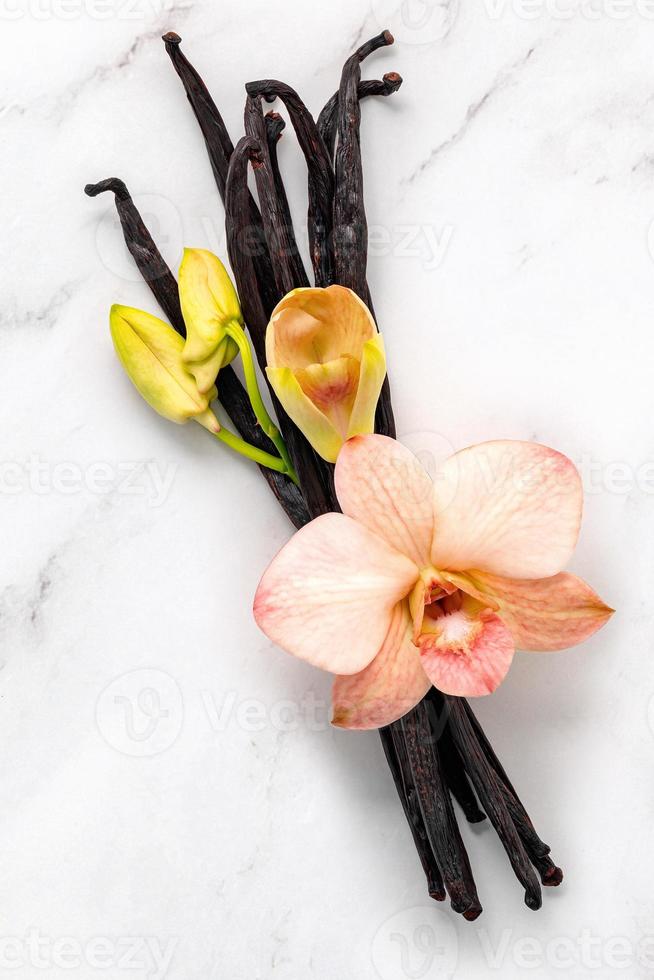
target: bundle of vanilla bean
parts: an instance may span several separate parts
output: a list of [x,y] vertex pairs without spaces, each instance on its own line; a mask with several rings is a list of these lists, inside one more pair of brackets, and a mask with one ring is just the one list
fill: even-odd
[[[201,129],[225,212],[229,256],[245,320],[262,369],[265,365],[265,332],[273,309],[286,292],[311,283],[299,251],[277,156],[277,144],[285,124],[278,112],[264,114],[262,101],[284,103],[306,162],[308,174],[308,231],[313,280],[317,287],[337,283],[351,288],[373,309],[367,282],[367,227],[364,205],[360,138],[361,98],[392,95],[403,81],[395,72],[377,80],[361,81],[361,63],[376,50],[394,42],[387,30],[361,46],[344,64],[339,88],[315,120],[295,91],[281,81],[263,80],[246,85],[245,135],[234,147],[222,118],[201,77],[181,51],[179,36],[171,32],[162,37]],[[386,757],[427,878],[429,894],[438,901],[449,896],[453,909],[472,921],[482,910],[453,805],[454,799],[469,822],[480,822],[488,816],[503,844],[530,909],[541,907],[541,885],[559,885],[563,875],[549,857],[549,847],[542,842],[467,701],[432,691],[412,712],[380,732]],[[333,486],[333,467],[317,455],[271,393],[278,421],[299,478],[300,489],[286,476],[263,467],[261,471],[292,523],[298,528],[320,514],[339,509]],[[128,248],[169,321],[182,336],[186,335],[176,283],[121,179],[111,178],[85,188],[89,196],[112,190]],[[274,448],[257,424],[247,394],[231,366],[221,370],[219,381],[220,402],[243,438],[270,453]],[[379,433],[396,436],[387,379],[377,407],[376,428]],[[258,203],[247,188],[250,167],[254,173]]]

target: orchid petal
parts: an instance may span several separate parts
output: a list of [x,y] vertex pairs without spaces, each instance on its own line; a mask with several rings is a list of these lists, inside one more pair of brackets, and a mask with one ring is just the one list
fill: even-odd
[[266,374],[278,398],[286,412],[297,426],[302,431],[319,454],[329,462],[335,462],[344,439],[323,412],[308,398],[291,369],[267,367]]
[[349,422],[348,437],[375,432],[375,414],[377,405],[386,374],[386,359],[383,338],[379,334],[364,343],[362,350],[359,380],[356,397]]
[[435,531],[431,560],[436,568],[461,571],[473,568],[504,576],[530,579],[552,576],[561,570],[570,558],[578,537],[582,507],[582,487],[578,471],[567,457],[549,448],[534,443],[511,441],[495,441],[474,446],[457,453],[442,464],[435,475]]
[[420,702],[432,685],[422,666],[419,654],[412,640],[412,626],[406,602],[401,602],[395,608],[389,629],[379,652],[367,668],[354,675],[336,677],[332,693],[333,711],[332,723],[338,727],[363,730],[378,728],[388,725],[402,717]]
[[314,287],[302,287],[294,290],[285,296],[273,311],[266,338],[267,363],[273,367],[303,368],[313,363],[331,361],[347,354],[359,358],[362,345],[376,334],[376,327],[370,311],[354,292],[340,285],[332,285],[326,288]]
[[416,457],[396,440],[380,435],[355,436],[346,442],[338,457],[335,473],[336,494],[343,511],[382,538],[393,548],[409,557],[420,568],[430,565],[430,550],[433,534],[433,488],[430,478]]
[[481,602],[493,603],[498,608],[498,614],[510,629],[518,648],[533,651],[553,651],[565,649],[583,642],[603,626],[613,614],[613,610],[607,606],[588,584],[572,574],[562,573],[552,577],[535,580],[515,580],[474,571],[465,575],[453,576],[461,589],[476,596]]
[[457,610],[443,614],[428,626],[428,632],[422,632],[418,642],[422,665],[432,684],[445,694],[461,697],[477,697],[492,693],[499,685],[509,670],[515,650],[513,638],[510,631],[497,614],[466,596]]
[[395,606],[410,590],[417,576],[417,569],[407,558],[391,548],[382,540],[343,514],[328,513],[316,519],[296,533],[272,561],[259,584],[254,603],[255,620],[266,635],[285,650],[317,667],[341,674],[354,674],[366,667],[379,651],[388,632]]

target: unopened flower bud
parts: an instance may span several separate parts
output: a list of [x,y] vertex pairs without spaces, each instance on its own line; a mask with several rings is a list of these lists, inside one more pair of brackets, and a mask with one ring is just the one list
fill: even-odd
[[134,308],[114,304],[110,313],[110,327],[115,349],[126,372],[141,395],[156,412],[175,423],[183,423],[193,418],[212,432],[220,431],[219,423],[209,406],[217,393],[214,386],[209,392],[201,392],[195,379],[186,369],[182,359],[184,340],[166,323],[157,317]]
[[179,286],[181,307],[187,331],[187,337],[183,352],[183,362],[195,378],[200,392],[207,392],[212,388],[220,370],[234,359],[238,352],[236,343],[226,335],[226,328],[232,323],[242,324],[242,315],[236,291],[224,266],[214,254],[206,250],[186,248],[179,271]]

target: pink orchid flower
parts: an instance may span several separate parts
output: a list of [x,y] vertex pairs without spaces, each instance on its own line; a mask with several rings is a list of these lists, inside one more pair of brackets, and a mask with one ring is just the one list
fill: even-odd
[[538,444],[515,441],[487,442],[456,453],[437,468],[433,481],[410,450],[385,436],[365,435],[347,440],[338,457],[335,472],[336,493],[343,512],[323,515],[300,530],[272,561],[259,584],[254,603],[255,620],[266,635],[289,653],[337,675],[333,691],[333,723],[344,728],[367,729],[386,726],[414,708],[432,685],[450,696],[475,697],[493,692],[508,673],[516,647],[534,651],[559,650],[581,642],[602,626],[613,612],[583,580],[562,571],[578,539],[582,508],[582,484],[574,464],[562,454]]

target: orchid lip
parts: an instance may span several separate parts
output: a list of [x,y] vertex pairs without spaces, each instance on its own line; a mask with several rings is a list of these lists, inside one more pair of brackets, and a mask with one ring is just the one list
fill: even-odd
[[447,601],[451,596],[456,604],[456,596],[460,591],[457,586],[448,581],[440,571],[432,566],[421,569],[419,577],[409,597],[409,605],[413,622],[413,642],[417,647],[421,634],[425,632],[426,620],[433,621],[452,611],[448,606]]

